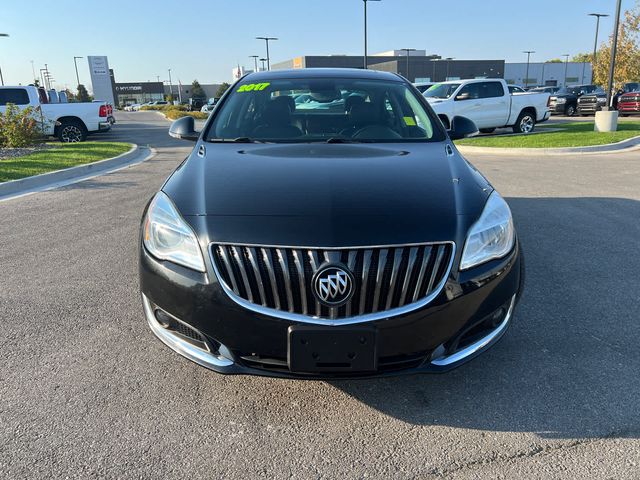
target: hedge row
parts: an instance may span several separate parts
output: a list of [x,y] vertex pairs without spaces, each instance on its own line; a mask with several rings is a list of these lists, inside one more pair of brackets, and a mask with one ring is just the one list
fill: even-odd
[[154,106],[143,106],[139,109],[145,111],[163,111],[173,110],[182,111],[186,111],[187,108],[186,105],[156,105]]
[[174,120],[182,117],[189,116],[193,117],[194,119],[198,119],[203,120],[207,119],[209,115],[203,112],[188,112],[179,110],[171,109],[167,109],[164,113],[167,118]]

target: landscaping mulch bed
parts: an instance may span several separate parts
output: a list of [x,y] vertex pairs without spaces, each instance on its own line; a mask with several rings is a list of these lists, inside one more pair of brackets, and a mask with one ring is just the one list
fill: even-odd
[[12,159],[31,154],[36,152],[53,148],[57,148],[57,146],[50,143],[39,143],[41,144],[36,144],[29,147],[19,148],[4,148],[0,147],[0,161],[7,159]]

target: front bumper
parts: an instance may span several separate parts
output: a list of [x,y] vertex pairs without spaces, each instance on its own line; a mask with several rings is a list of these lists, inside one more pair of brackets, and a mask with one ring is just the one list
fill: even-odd
[[[214,275],[200,273],[154,258],[140,245],[140,281],[144,311],[149,327],[159,339],[176,352],[205,367],[224,374],[249,374],[296,378],[330,378],[391,375],[403,373],[443,372],[453,369],[480,354],[499,340],[508,328],[523,285],[524,267],[518,243],[506,258],[493,261],[465,272],[452,272],[444,287],[436,298],[426,306],[405,314],[362,324],[376,329],[378,340],[378,369],[373,372],[326,372],[310,374],[290,371],[287,365],[287,330],[297,322],[252,312],[236,304],[223,290]],[[162,326],[158,319],[158,312],[172,317],[174,321],[193,330],[191,336],[204,341],[197,342]]]

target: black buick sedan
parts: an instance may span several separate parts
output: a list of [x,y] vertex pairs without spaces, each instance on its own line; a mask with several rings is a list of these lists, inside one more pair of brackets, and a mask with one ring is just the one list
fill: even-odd
[[459,154],[451,140],[477,133],[474,123],[456,116],[447,132],[420,93],[402,77],[390,73],[344,69],[310,69],[249,74],[232,86],[217,105],[201,132],[195,132],[193,118],[180,118],[171,126],[170,135],[195,142],[193,151],[172,174],[145,208],[141,226],[139,271],[143,306],[148,324],[157,337],[176,352],[216,372],[315,378],[446,371],[463,363],[493,345],[509,326],[523,283],[523,261],[509,206],[487,180]]

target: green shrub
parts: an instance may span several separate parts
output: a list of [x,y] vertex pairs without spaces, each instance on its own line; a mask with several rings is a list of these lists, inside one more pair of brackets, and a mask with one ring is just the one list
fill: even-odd
[[153,106],[144,106],[140,108],[140,110],[151,111],[162,111],[173,110],[186,111],[187,107],[186,105],[157,105]]
[[37,111],[30,107],[21,110],[14,104],[7,103],[5,113],[0,115],[0,146],[12,148],[19,148],[28,146],[34,143],[43,136],[42,124],[37,118]]
[[203,112],[188,112],[180,110],[175,109],[170,109],[164,112],[166,117],[173,120],[186,116],[190,116],[196,119],[204,120],[208,118],[208,114]]

